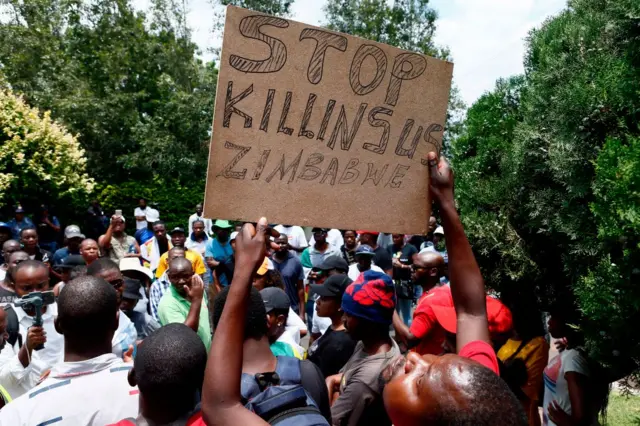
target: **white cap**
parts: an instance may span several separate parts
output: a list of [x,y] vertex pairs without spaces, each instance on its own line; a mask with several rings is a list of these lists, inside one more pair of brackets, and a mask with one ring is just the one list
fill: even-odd
[[145,217],[146,221],[152,223],[156,222],[160,220],[159,213],[157,210],[151,208],[147,208],[145,212]]
[[444,235],[444,231],[442,226],[439,226],[435,229],[434,234],[439,234]]
[[438,253],[433,245],[430,245],[420,250],[419,254],[428,253],[426,252],[431,252]]
[[230,234],[230,237],[229,241],[231,241],[235,240],[238,234],[238,233],[239,232],[235,231]]
[[138,258],[134,257],[126,257],[119,260],[119,267],[120,271],[137,271],[142,273],[148,277],[151,281],[153,279],[153,275],[152,271],[148,268],[141,266]]

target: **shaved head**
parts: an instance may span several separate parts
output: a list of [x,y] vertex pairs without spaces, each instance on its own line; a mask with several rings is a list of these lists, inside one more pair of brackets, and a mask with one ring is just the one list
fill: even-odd
[[441,269],[445,264],[444,259],[439,253],[430,251],[416,254],[413,259],[415,264],[429,268],[437,268]]
[[170,261],[169,268],[173,273],[183,272],[188,272],[193,274],[193,267],[190,261],[183,257],[177,257]]
[[98,245],[96,241],[92,239],[85,239],[81,242],[80,246],[81,250],[83,248],[85,248],[90,245]]

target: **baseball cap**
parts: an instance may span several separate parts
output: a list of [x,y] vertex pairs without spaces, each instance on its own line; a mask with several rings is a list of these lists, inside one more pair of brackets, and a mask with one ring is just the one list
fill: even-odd
[[79,226],[75,225],[70,225],[65,228],[64,235],[65,239],[80,238],[84,239],[85,235],[81,233],[81,230]]
[[[486,305],[489,334],[500,334],[505,333],[512,329],[513,322],[510,310],[499,300],[487,295],[486,298]],[[446,331],[455,334],[457,329],[457,318],[451,295],[450,287],[442,287],[442,291],[448,291],[448,297],[444,299],[444,303],[440,304],[433,304],[432,308],[438,322]]]
[[185,232],[184,228],[180,227],[174,227],[169,233],[169,235],[171,235],[178,232],[185,234]]
[[356,231],[358,235],[366,234],[377,235],[375,236],[379,235],[379,232],[375,231],[365,230],[360,230]]
[[348,286],[353,282],[347,275],[341,274],[337,274],[329,277],[325,280],[323,284],[311,284],[311,289],[317,294],[321,296],[330,297],[337,297],[341,298],[345,291]]
[[235,231],[230,234],[230,238],[229,241],[231,241],[235,240],[237,236],[239,233],[236,231]]
[[362,255],[375,256],[375,253],[373,249],[369,245],[363,244],[358,247],[355,252],[356,255]]
[[273,269],[269,267],[270,263],[269,259],[266,256],[262,264],[257,271],[257,274],[261,276],[265,274],[269,269]]
[[84,258],[80,255],[70,255],[57,262],[54,266],[55,269],[71,269],[77,266],[82,266],[86,265]]
[[260,294],[263,300],[265,307],[267,313],[268,313],[274,310],[286,310],[290,309],[290,302],[289,298],[285,292],[279,288],[275,287],[269,287],[260,291]]
[[439,226],[434,230],[434,234],[439,234],[444,235],[444,231],[442,226]]
[[0,222],[0,228],[6,228],[10,230],[12,228],[5,222]]
[[232,228],[232,226],[228,220],[216,220],[213,225],[214,228],[218,228],[227,229]]
[[140,281],[130,278],[125,277],[124,282],[124,288],[122,298],[126,299],[130,299],[137,300],[141,299],[140,291],[141,285]]
[[23,213],[25,212],[22,206],[21,205],[17,205],[15,209],[15,213]]
[[349,270],[349,266],[342,256],[329,256],[322,261],[319,265],[312,269],[325,270],[334,270],[332,269],[340,270],[346,272]]
[[145,209],[145,218],[147,222],[152,223],[156,222],[160,220],[159,213],[157,210],[149,208]]

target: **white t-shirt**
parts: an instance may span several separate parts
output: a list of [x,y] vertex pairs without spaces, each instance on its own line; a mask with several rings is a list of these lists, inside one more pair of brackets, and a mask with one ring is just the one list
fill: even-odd
[[[358,268],[358,264],[357,263],[349,266],[348,275],[348,276],[353,282],[357,279],[361,272]],[[372,264],[370,270],[379,272],[384,273],[384,271],[379,267],[374,264]]]
[[[277,225],[274,229],[280,233],[286,235],[288,238],[289,243],[292,247],[303,248],[309,247],[308,245],[304,231],[300,226],[294,226],[286,227],[283,225]],[[301,253],[291,250],[291,252],[299,258]]]
[[[580,351],[573,349],[566,349],[550,361],[544,371],[544,383],[545,387],[543,407],[544,412],[543,417],[543,426],[555,426],[557,425],[548,418],[548,408],[551,403],[555,401],[570,416],[572,412],[568,384],[565,378],[565,373],[574,372],[582,374],[586,376],[590,376],[590,372],[587,360]],[[597,425],[597,413],[593,413],[593,420],[587,424]]]
[[[134,211],[134,216],[136,217],[141,216],[145,216],[146,218],[146,209],[144,210],[139,207],[136,207]],[[146,219],[141,221],[140,221],[136,219],[136,229],[142,229],[147,227],[147,223]]]
[[15,426],[47,425],[52,424],[63,426],[87,426],[112,424],[127,418],[135,418],[138,414],[138,390],[128,384],[127,376],[133,364],[124,364],[121,359],[112,354],[106,354],[85,361],[60,363],[53,367],[48,378],[35,388],[9,404],[0,411],[0,425]]
[[[283,334],[279,340],[287,341],[285,342],[289,343],[293,342],[298,346],[300,342],[300,331],[307,331],[307,326],[297,314],[289,307],[289,312],[286,324],[285,325],[285,330]],[[286,336],[283,340],[283,338],[286,334]]]
[[[344,245],[344,240],[341,232],[337,229],[329,229],[327,236],[327,242],[332,246],[339,249]],[[315,239],[313,235],[312,235],[309,241],[309,246],[315,246]]]
[[319,333],[323,335],[326,331],[332,324],[331,318],[327,317],[319,317],[317,314],[317,304],[314,303],[314,314],[312,320],[312,334],[316,334]]

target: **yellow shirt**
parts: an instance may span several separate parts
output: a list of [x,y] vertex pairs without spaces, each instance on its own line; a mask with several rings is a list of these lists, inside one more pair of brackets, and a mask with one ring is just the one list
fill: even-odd
[[[204,274],[206,270],[202,256],[198,253],[189,249],[185,249],[185,257],[191,262],[193,267],[194,273],[200,275]],[[164,273],[168,268],[168,252],[165,252],[160,258],[158,266],[155,273],[158,280]]]
[[[525,410],[529,418],[529,425],[535,425],[540,424],[537,407],[537,403],[539,396],[539,391],[542,386],[544,369],[548,363],[549,345],[543,337],[539,336],[528,342],[518,353],[514,359],[520,359],[524,361],[528,376],[527,383],[521,388],[524,394],[528,397],[528,401],[522,401],[525,406]],[[510,339],[500,348],[496,356],[503,362],[507,361],[518,349],[523,341]]]

